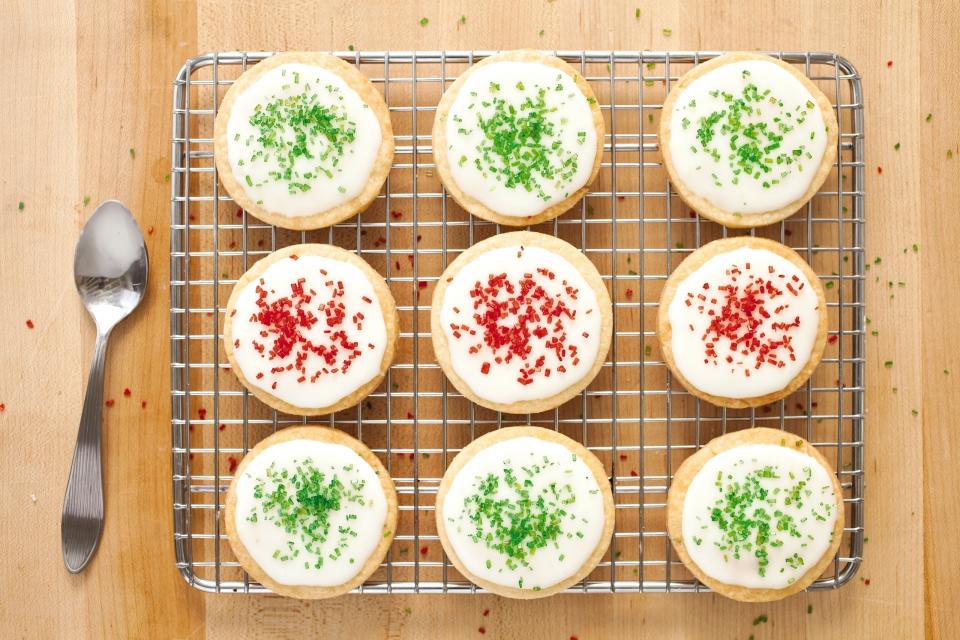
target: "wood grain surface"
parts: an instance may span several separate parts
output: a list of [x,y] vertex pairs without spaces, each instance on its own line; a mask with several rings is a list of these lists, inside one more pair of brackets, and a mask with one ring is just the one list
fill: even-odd
[[[119,1],[7,0],[0,7],[3,103],[8,118],[0,167],[1,326],[6,336],[0,372],[0,540],[5,552],[0,564],[0,634],[5,637],[208,638],[325,637],[338,638],[601,638],[646,636],[659,638],[954,637],[960,620],[951,592],[960,586],[960,482],[956,401],[960,367],[954,253],[960,238],[955,208],[960,198],[960,117],[957,113],[960,10],[956,2],[842,2],[684,1],[392,2]],[[303,603],[274,597],[204,596],[184,583],[174,568],[171,509],[169,394],[168,249],[171,81],[186,57],[213,50],[345,49],[349,43],[360,49],[493,49],[527,47],[579,49],[765,49],[837,51],[852,61],[864,77],[866,133],[867,259],[882,258],[867,280],[867,314],[877,335],[867,337],[866,557],[855,581],[837,591],[803,594],[775,604],[749,605],[698,594],[560,596],[537,602],[513,602],[493,596],[349,596],[327,602]],[[93,342],[93,329],[71,285],[73,244],[96,203],[112,196],[127,203],[146,232],[152,270],[148,295],[136,313],[113,331],[104,396],[116,400],[104,417],[107,519],[100,551],[84,575],[68,576],[60,557],[59,516]]]

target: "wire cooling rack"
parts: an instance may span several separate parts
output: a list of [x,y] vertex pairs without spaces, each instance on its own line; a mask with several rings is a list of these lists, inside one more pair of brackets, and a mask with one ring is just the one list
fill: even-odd
[[[671,379],[655,337],[657,302],[665,279],[684,257],[705,242],[734,233],[694,215],[672,191],[661,162],[656,133],[664,97],[679,75],[720,52],[559,51],[590,83],[599,100],[607,128],[601,174],[584,200],[558,219],[532,228],[573,242],[597,265],[614,299],[615,335],[608,359],[595,381],[577,398],[552,411],[526,416],[503,415],[472,405],[448,384],[433,357],[429,328],[429,306],[434,282],[448,263],[469,246],[500,231],[498,226],[470,216],[445,194],[434,171],[430,132],[439,96],[462,71],[492,52],[337,52],[370,78],[389,103],[397,153],[384,191],[369,209],[349,221],[321,231],[291,232],[268,226],[239,208],[217,182],[211,131],[220,99],[240,73],[271,53],[214,53],[188,60],[174,81],[171,198],[171,379],[174,540],[178,570],[192,586],[208,592],[265,592],[243,572],[231,552],[219,514],[236,463],[258,440],[287,425],[315,423],[336,426],[364,441],[380,457],[396,483],[400,504],[399,530],[383,566],[357,591],[373,593],[476,591],[444,557],[434,525],[434,500],[445,466],[471,439],[504,425],[533,424],[555,429],[580,441],[598,455],[610,475],[616,501],[616,531],[610,553],[573,592],[705,591],[674,555],[665,531],[667,490],[678,465],[705,441],[729,431],[763,424],[806,437],[836,466],[847,507],[843,543],[835,560],[811,589],[832,588],[848,582],[859,567],[863,546],[864,224],[863,104],[859,73],[843,57],[828,53],[771,52],[804,72],[833,102],[840,127],[837,163],[820,192],[800,211],[782,223],[751,232],[793,246],[826,282],[831,332],[825,356],[809,383],[785,400],[750,410],[721,409],[699,401]],[[230,371],[220,340],[224,308],[232,286],[247,267],[277,248],[300,242],[328,242],[357,252],[385,277],[398,303],[401,327],[396,359],[381,387],[355,408],[317,420],[276,413],[248,394]]]

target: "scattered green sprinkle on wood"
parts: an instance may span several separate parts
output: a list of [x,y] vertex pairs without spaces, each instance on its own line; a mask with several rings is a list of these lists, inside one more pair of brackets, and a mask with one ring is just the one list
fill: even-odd
[[900,142],[898,142],[894,145],[894,149],[895,151],[899,151],[901,146]]
[[130,148],[129,150],[129,154],[132,160],[136,158],[136,152],[134,148]]
[[355,51],[355,48],[353,44],[348,44],[347,49],[352,52],[353,51]]
[[459,21],[460,24],[462,25],[466,23],[466,17],[465,15],[461,15]]
[[767,615],[761,615],[759,616],[753,620],[753,625],[756,626],[760,624],[765,623],[769,620],[768,619]]
[[426,17],[422,17],[419,22],[420,26],[423,27],[427,26],[430,20]]
[[543,37],[546,30],[542,29],[538,32],[539,37]]
[[85,207],[89,204],[90,200],[90,198],[89,196],[85,196],[83,199],[83,206]]
[[868,537],[864,537],[863,542],[865,544],[867,544],[869,540],[869,538]]
[[949,149],[948,149],[946,153],[947,160],[948,159],[952,159],[953,157],[953,151]]
[[18,205],[18,209],[19,211],[23,211],[25,206],[25,204],[23,201],[19,201]]
[[807,611],[807,615],[812,614],[813,609],[813,605],[812,604],[808,604]]
[[672,29],[668,28],[663,28],[662,30],[662,34],[667,37],[673,36],[672,35]]
[[913,244],[912,247],[912,251],[915,253],[917,253],[919,249],[919,248],[918,244]]
[[884,362],[884,366],[885,368],[890,369],[893,367],[893,361],[891,360],[889,360]]
[[635,11],[635,17],[638,21],[640,19],[641,15],[641,10],[640,8],[636,8]]
[[932,119],[932,113],[928,113],[925,119],[926,122],[930,122]]
[[825,283],[825,287],[828,289],[832,289],[834,285],[834,282],[830,281],[829,281]]
[[878,265],[881,264],[881,256],[880,258],[879,256],[875,258],[874,263]]
[[412,609],[409,607],[405,607],[403,610],[404,614],[409,615],[412,613]]
[[914,409],[912,409],[911,412],[911,414],[915,417],[919,415],[919,414],[918,410]]
[[645,347],[644,351],[646,356],[650,356],[652,353],[652,346],[650,345],[645,345]]

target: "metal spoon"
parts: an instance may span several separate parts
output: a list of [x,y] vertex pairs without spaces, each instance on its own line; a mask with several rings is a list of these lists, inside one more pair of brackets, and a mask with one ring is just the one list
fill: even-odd
[[144,294],[148,272],[148,259],[143,237],[135,220],[123,204],[112,199],[102,203],[87,222],[76,245],[74,266],[76,287],[86,308],[95,321],[97,336],[63,508],[61,523],[61,536],[64,561],[69,573],[78,573],[84,569],[95,552],[103,529],[104,509],[101,452],[101,427],[103,400],[103,368],[108,336],[114,326],[136,308]]

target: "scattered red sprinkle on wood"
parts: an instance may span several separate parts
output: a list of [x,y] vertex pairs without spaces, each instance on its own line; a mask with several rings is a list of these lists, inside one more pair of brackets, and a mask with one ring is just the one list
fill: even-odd
[[262,239],[258,240],[257,245],[259,247],[263,247],[264,245],[264,241],[265,240]]
[[893,64],[893,62],[892,60],[888,60],[886,64],[886,65],[888,68],[892,68]]
[[6,406],[4,403],[0,403],[0,413],[4,412],[6,408]]
[[146,408],[147,404],[147,402],[145,401],[141,401],[141,408],[144,409]]
[[570,640],[578,640],[577,636],[573,635],[571,635],[569,639]]
[[124,388],[123,393],[124,397],[130,397],[132,392],[131,391],[129,388]]
[[189,423],[188,426],[188,428],[189,432],[193,432],[195,427],[193,423]]
[[625,196],[621,195],[618,195],[617,197],[618,201],[623,201],[625,200]]
[[220,424],[219,426],[219,430],[222,431],[224,431],[226,427],[226,425],[224,424]]
[[485,618],[486,617],[489,615],[490,611],[489,609],[485,609],[482,614]]
[[194,459],[194,454],[192,453],[189,454],[189,459],[192,460]]
[[428,285],[429,283],[426,281],[420,280],[418,283],[418,287],[421,289],[425,289]]
[[633,293],[634,293],[632,289],[626,289],[625,294],[625,295],[628,300],[633,298]]
[[793,231],[789,229],[785,229],[784,231],[784,235],[788,237],[791,236],[792,236]]
[[105,406],[109,408],[113,407],[115,402],[113,399],[109,399],[105,401]]
[[28,319],[27,319],[25,325],[26,323],[27,328],[32,329],[36,328],[32,320]]
[[413,413],[408,411],[406,415],[407,419],[410,420],[414,419],[414,415]]
[[231,241],[228,246],[231,250],[232,249],[236,248],[237,244],[236,241]]
[[412,452],[408,454],[408,459],[413,460],[415,456],[414,457],[414,452],[413,454]]
[[429,548],[426,544],[420,548],[420,551],[421,555],[427,555]]
[[877,173],[880,175],[882,175],[883,171],[882,166],[877,166]]
[[833,334],[829,336],[827,341],[831,344],[836,343],[838,339],[838,335],[837,334]]
[[238,463],[235,457],[231,456],[228,459],[228,468],[230,473],[234,472],[237,468]]
[[398,219],[402,218],[403,214],[401,211],[397,211],[395,210],[390,212],[393,219]]
[[639,473],[635,470],[633,468],[630,472],[630,475],[633,477],[638,477]]
[[478,632],[481,634],[485,634],[486,632],[485,627],[482,626],[478,628]]
[[871,581],[868,577],[867,579],[864,580],[864,584],[865,586],[869,586]]
[[207,411],[204,407],[199,407],[198,410],[198,415],[201,420],[205,419]]
[[243,210],[242,208],[238,208],[236,212],[236,217],[238,218],[242,218],[243,214]]
[[629,457],[625,454],[620,454],[619,457],[620,460],[625,460]]

